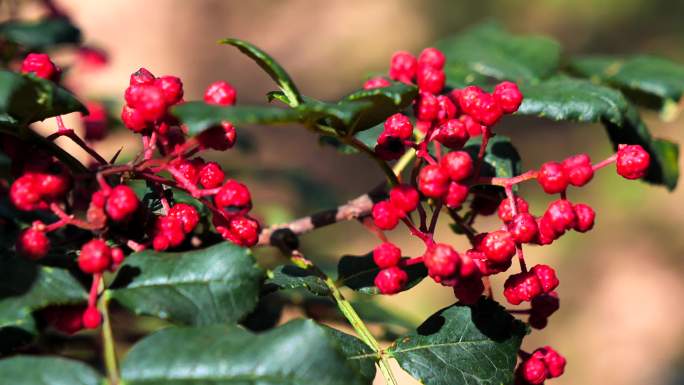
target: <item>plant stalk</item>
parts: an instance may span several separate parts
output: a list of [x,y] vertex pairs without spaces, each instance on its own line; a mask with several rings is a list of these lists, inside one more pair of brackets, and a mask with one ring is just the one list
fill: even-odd
[[109,383],[109,385],[120,385],[118,362],[115,347],[115,342],[111,326],[111,322],[108,309],[109,297],[108,293],[106,292],[102,295],[99,308],[103,316],[103,322],[101,328],[103,344],[103,352],[106,372]]
[[398,385],[397,381],[391,369],[389,361],[375,338],[370,332],[363,321],[356,312],[350,302],[346,300],[333,280],[325,275],[325,281],[326,285],[330,290],[334,299],[343,315],[348,320],[363,342],[367,344],[374,352],[378,353],[378,365],[385,380],[385,383],[389,385]]

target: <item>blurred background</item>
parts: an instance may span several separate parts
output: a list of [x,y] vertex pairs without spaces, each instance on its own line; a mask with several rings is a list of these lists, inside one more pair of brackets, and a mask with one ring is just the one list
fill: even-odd
[[[89,96],[113,98],[119,104],[130,73],[143,65],[157,75],[172,74],[183,78],[187,100],[199,99],[208,83],[224,78],[238,89],[238,103],[265,103],[265,93],[275,88],[269,79],[256,65],[233,48],[216,45],[219,38],[236,37],[250,41],[275,57],[290,73],[303,93],[329,101],[361,86],[368,73],[387,70],[391,54],[398,49],[417,52],[442,38],[489,19],[498,21],[514,33],[548,34],[561,42],[566,55],[581,53],[633,54],[652,53],[684,63],[684,2],[667,0],[433,1],[294,0],[282,1],[157,0],[135,1],[125,0],[91,1],[64,0],[57,2],[83,31],[85,42],[103,48],[110,55],[110,66],[79,79],[81,92]],[[547,248],[526,248],[532,264],[543,261],[557,268],[560,278],[561,310],[553,315],[547,328],[533,333],[524,343],[527,351],[549,344],[568,357],[567,373],[552,384],[684,384],[684,257],[684,188],[670,193],[662,188],[626,181],[607,168],[582,190],[571,190],[569,199],[590,204],[597,209],[597,226],[588,234],[571,233]],[[268,224],[282,222],[345,202],[371,189],[382,177],[373,162],[361,156],[338,155],[331,147],[321,147],[310,133],[296,126],[239,128],[238,138],[252,150],[232,151],[213,159],[239,174],[252,189],[258,215]],[[522,155],[524,169],[536,168],[543,162],[583,151],[600,160],[612,152],[602,126],[561,124],[535,119],[507,117],[495,130],[511,137]],[[358,224],[350,221],[303,236],[303,251],[316,261],[335,261],[343,254],[365,255],[377,241]],[[452,291],[426,279],[415,289],[379,301],[418,324],[435,311],[454,302]],[[654,113],[644,113],[653,134],[684,143],[684,116],[666,124]],[[107,157],[124,145],[129,154],[137,151],[131,134],[121,129],[99,147]],[[533,212],[542,212],[549,201],[533,183],[522,188],[522,194],[532,202]],[[389,234],[409,256],[421,253],[420,244],[409,238],[404,230]],[[451,233],[446,222],[440,224],[438,238],[464,251],[467,241]],[[479,231],[494,228],[494,220],[476,222]],[[418,383],[402,373],[401,384]],[[502,298],[500,281],[495,283],[495,296]],[[276,251],[262,250],[259,256],[267,258]]]

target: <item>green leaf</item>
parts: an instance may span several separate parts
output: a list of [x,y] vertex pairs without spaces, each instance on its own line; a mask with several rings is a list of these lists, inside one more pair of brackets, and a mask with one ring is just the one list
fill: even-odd
[[94,369],[78,361],[57,357],[50,357],[28,356],[16,356],[0,360],[0,378],[4,378],[14,384],[21,385],[98,385],[102,383],[102,378]]
[[344,101],[337,103],[326,102],[307,97],[304,97],[304,102],[295,109],[300,112],[301,120],[304,121],[315,122],[321,119],[331,119],[330,125],[336,128],[344,131],[355,122],[357,121],[363,112],[368,110],[373,106],[373,102],[366,100],[348,101]]
[[55,116],[78,111],[87,113],[86,108],[69,92],[50,81],[31,75],[24,75],[13,72],[0,70],[0,116],[4,126],[23,125]]
[[[677,101],[681,98],[684,91],[684,66],[666,59],[652,56],[641,55],[625,58],[606,56],[589,56],[577,58],[570,63],[570,69],[579,75],[610,84],[626,91],[628,96],[633,92],[646,94],[658,98],[662,104],[668,100]],[[640,98],[634,99],[641,102]]]
[[126,258],[107,294],[125,307],[138,314],[150,315],[184,324],[201,325],[236,322],[253,309],[257,302],[262,273],[248,249],[244,249],[227,242],[222,243],[199,250],[176,253],[164,253],[147,250],[132,254]]
[[228,121],[237,126],[245,124],[267,124],[297,122],[300,118],[299,113],[295,110],[264,106],[228,106],[210,105],[203,102],[187,102],[172,108],[172,113],[184,123],[188,128],[188,135],[197,135],[208,128],[219,124],[223,121]]
[[459,35],[437,42],[436,47],[444,52],[447,58],[446,72],[450,73],[450,66],[456,66],[462,73],[462,67],[466,67],[476,73],[498,79],[504,79],[516,81],[535,81],[549,76],[557,70],[559,64],[561,49],[559,44],[555,41],[546,37],[536,36],[518,36],[510,34],[494,23],[488,23],[470,29]]
[[35,322],[32,316],[33,312],[52,305],[59,305],[83,303],[87,300],[87,294],[83,287],[67,270],[63,269],[38,265],[25,259],[14,256],[6,255],[0,257],[0,330],[8,329],[25,333],[31,335],[37,332]]
[[[497,134],[488,141],[483,160],[484,160],[481,170],[481,175],[489,177],[501,177],[508,178],[516,176],[521,173],[521,159],[519,153],[513,145],[510,138]],[[478,136],[469,140],[464,147],[464,150],[470,154],[473,159],[476,159],[482,143],[482,137]]]
[[297,320],[260,334],[254,334],[236,326],[219,325],[197,328],[186,327],[166,329],[146,337],[130,350],[122,365],[122,377],[127,385],[244,385],[248,384],[271,385],[355,385],[370,384],[366,373],[359,373],[359,366],[348,362],[337,340],[328,329],[320,326],[309,320]]
[[474,306],[453,305],[439,311],[426,320],[417,330],[397,339],[388,351],[408,373],[426,385],[457,385],[468,384],[489,385],[512,384],[518,351],[526,331],[524,324],[516,320],[499,305],[491,300],[483,299]]
[[220,41],[219,43],[231,45],[237,48],[243,53],[255,61],[279,86],[285,95],[291,107],[295,107],[303,101],[297,88],[287,72],[273,58],[257,47],[243,40],[228,38]]
[[24,47],[27,51],[41,50],[63,44],[76,44],[81,42],[81,31],[76,27],[66,18],[50,18],[34,22],[18,21],[10,21],[0,24],[0,38]]
[[599,122],[605,125],[615,148],[621,143],[642,145],[652,156],[652,164],[645,179],[651,183],[664,185],[671,190],[676,186],[678,177],[678,150],[676,144],[660,139],[653,138],[647,127],[640,117],[637,109],[629,103],[620,91],[596,84],[589,81],[562,76],[558,76],[533,85],[521,85],[521,90],[525,98],[517,113],[525,115],[533,115],[554,120],[567,120],[586,123]]
[[322,278],[318,276],[308,269],[304,269],[294,265],[279,265],[273,270],[271,275],[265,282],[265,284],[272,285],[280,289],[292,289],[303,288],[316,295],[323,296],[329,295],[330,291]]
[[350,94],[343,98],[341,103],[348,101],[366,101],[371,103],[369,107],[361,112],[356,118],[354,125],[354,131],[363,131],[384,122],[390,116],[401,111],[410,105],[416,97],[418,92],[416,87],[399,82],[393,82],[390,86],[366,90],[359,90]]
[[365,383],[371,384],[375,378],[376,372],[375,361],[376,355],[370,347],[359,339],[355,337],[332,328],[324,326],[326,330],[333,338],[337,340],[338,345],[344,355],[347,359],[347,363],[357,372],[361,375]]
[[[365,294],[379,294],[379,290],[374,284],[375,277],[380,270],[373,260],[372,253],[361,256],[343,256],[338,263],[338,282],[341,284]],[[409,278],[407,284],[403,290],[407,290],[418,284],[424,278],[427,276],[427,271],[423,264],[415,264],[404,268],[407,273]]]

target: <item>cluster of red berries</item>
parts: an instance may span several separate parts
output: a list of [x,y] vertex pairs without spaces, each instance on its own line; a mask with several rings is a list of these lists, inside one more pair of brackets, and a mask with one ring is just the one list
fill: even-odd
[[72,185],[72,179],[65,167],[60,163],[49,157],[45,157],[38,155],[34,164],[22,156],[20,161],[13,163],[13,168],[22,170],[19,177],[12,184],[10,190],[10,201],[18,208],[26,211],[35,210],[43,210],[48,208],[50,203],[62,201]]
[[183,95],[183,85],[179,77],[171,76],[156,77],[145,68],[141,68],[131,75],[129,85],[125,92],[125,104],[122,110],[121,118],[127,128],[135,132],[148,132],[153,130],[162,135],[168,134],[168,129],[176,123],[168,113],[170,107],[182,101]]
[[30,73],[40,78],[54,81],[58,81],[61,74],[61,70],[50,58],[47,54],[41,53],[29,53],[22,62],[21,69],[21,73]]
[[[497,85],[492,93],[488,93],[476,86],[470,86],[443,94],[445,83],[445,55],[435,48],[426,48],[417,58],[407,52],[396,52],[392,58],[389,73],[391,79],[410,84],[418,84],[419,96],[414,105],[414,112],[419,130],[428,136],[428,141],[434,140],[450,149],[461,149],[470,137],[480,135],[493,125],[505,114],[515,113],[522,101],[522,95],[515,84],[511,82],[503,82]],[[411,140],[413,133],[413,126],[407,117],[399,114],[387,120],[382,134],[378,137],[375,149],[377,155],[385,160],[397,159],[404,153],[407,147],[417,147]],[[383,77],[374,77],[364,84],[365,89],[388,87],[391,83]]]
[[537,349],[523,361],[516,372],[516,385],[536,385],[543,384],[545,380],[559,377],[564,373],[566,362],[565,358],[549,346]]
[[[412,234],[425,242],[425,251],[422,256],[411,258],[402,257],[400,249],[391,242],[385,241],[373,250],[373,258],[379,270],[374,283],[382,294],[393,294],[405,289],[408,279],[405,267],[418,263],[424,264],[428,274],[434,281],[453,288],[454,294],[462,304],[475,304],[484,292],[488,276],[508,271],[516,254],[520,262],[521,272],[510,275],[505,282],[503,293],[507,301],[514,306],[528,301],[531,308],[517,312],[529,315],[528,322],[533,327],[541,329],[547,325],[549,317],[559,309],[559,297],[555,290],[560,285],[555,269],[541,263],[528,270],[523,256],[523,244],[548,245],[570,230],[585,232],[594,228],[595,211],[587,204],[570,202],[565,195],[569,186],[584,187],[592,178],[597,170],[615,161],[618,174],[628,179],[638,179],[645,175],[650,164],[649,154],[637,145],[620,145],[616,155],[594,165],[587,154],[574,155],[560,162],[546,162],[538,169],[510,178],[491,178],[480,175],[484,152],[492,133],[491,129],[503,115],[516,112],[524,99],[516,84],[509,82],[498,83],[490,94],[475,86],[452,90],[444,95],[444,54],[433,48],[427,48],[416,58],[406,52],[398,52],[393,56],[389,73],[391,79],[418,85],[419,94],[414,104],[415,124],[423,135],[414,135],[414,122],[407,116],[399,113],[387,118],[374,151],[383,160],[399,159],[409,147],[414,149],[417,161],[408,183],[396,185],[389,191],[389,199],[375,203],[371,213],[375,226],[380,230],[392,230],[402,221]],[[536,350],[518,369],[518,381],[522,384],[540,384],[546,379],[559,376],[563,371],[565,359],[549,347]],[[444,205],[457,222],[464,220],[457,213],[471,195],[471,210],[465,223],[459,223],[469,236],[473,247],[461,254],[448,244],[435,242],[433,238],[437,218]],[[546,194],[560,194],[560,199],[552,201],[541,216],[532,216],[528,202],[513,193],[513,185],[535,178]],[[471,226],[476,215],[490,215],[496,212],[502,223],[501,228],[478,234]],[[504,188],[506,199],[494,198],[496,205],[482,203],[493,198],[472,186],[490,183]],[[469,137],[483,135],[477,158],[462,150]],[[388,79],[378,77],[367,81],[364,87],[368,89],[390,86]],[[424,202],[433,207],[432,218],[428,221]],[[414,221],[412,214],[417,211],[420,221]],[[450,151],[442,154],[440,146],[447,147]]]
[[[159,251],[181,247],[196,229],[201,219],[197,206],[186,203],[173,203],[170,187],[186,191],[212,212],[212,221],[218,233],[225,239],[242,246],[251,246],[257,243],[260,230],[259,222],[248,215],[252,205],[250,190],[243,184],[227,177],[218,162],[208,162],[196,155],[198,151],[211,149],[224,151],[232,147],[236,140],[235,127],[228,121],[203,132],[194,138],[188,138],[186,128],[170,115],[170,107],[183,102],[183,83],[175,76],[156,77],[143,67],[131,75],[121,117],[126,127],[142,136],[143,149],[133,165],[113,166],[98,158],[94,150],[85,147],[88,142],[102,139],[106,133],[107,111],[101,103],[91,102],[87,104],[90,115],[83,117],[86,142],[75,140],[101,164],[93,166],[98,187],[94,192],[91,181],[72,178],[65,166],[50,155],[28,148],[22,142],[7,136],[1,136],[2,149],[12,158],[12,171],[15,177],[8,191],[10,200],[17,209],[25,211],[48,210],[58,217],[58,221],[48,224],[36,220],[19,234],[15,247],[18,254],[33,260],[44,258],[50,250],[49,233],[69,224],[96,233],[95,238],[83,244],[77,258],[80,270],[93,276],[88,305],[84,308],[77,307],[78,319],[61,326],[74,332],[76,327],[96,328],[103,320],[96,306],[103,272],[116,270],[125,259],[124,247],[137,251],[148,248]],[[29,54],[22,64],[21,71],[54,81],[58,80],[60,69],[44,54]],[[124,173],[133,178],[146,180],[159,194],[162,214],[154,213],[143,204],[134,190],[122,182]],[[232,106],[236,100],[236,90],[224,80],[209,85],[204,95],[205,103]],[[47,139],[75,135],[58,116],[58,131]],[[66,209],[85,210],[86,217],[83,221],[68,213]],[[156,150],[164,159],[153,159]],[[170,180],[163,173],[171,174]]]

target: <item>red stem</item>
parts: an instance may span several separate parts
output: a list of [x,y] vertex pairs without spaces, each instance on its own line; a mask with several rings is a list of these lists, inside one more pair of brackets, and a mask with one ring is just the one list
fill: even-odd
[[97,273],[99,274],[94,274],[93,277],[89,294],[88,303],[88,307],[95,307],[96,305],[98,295],[98,291],[101,278],[102,278],[102,273]]
[[64,124],[63,120],[61,116],[57,116],[56,119],[58,127],[58,131],[45,138],[48,140],[53,141],[62,136],[66,136],[70,139],[85,151],[99,163],[102,165],[107,165],[108,163],[105,159],[86,143],[71,129],[67,128]]
[[100,227],[81,220],[77,219],[72,215],[67,214],[55,203],[51,203],[50,206],[51,211],[63,221],[70,225],[71,225],[87,230],[93,231],[102,229]]
[[419,230],[406,218],[401,218],[402,222],[407,226],[412,235],[413,235],[421,239],[425,244],[428,247],[433,246],[434,242],[431,235],[423,232]]

